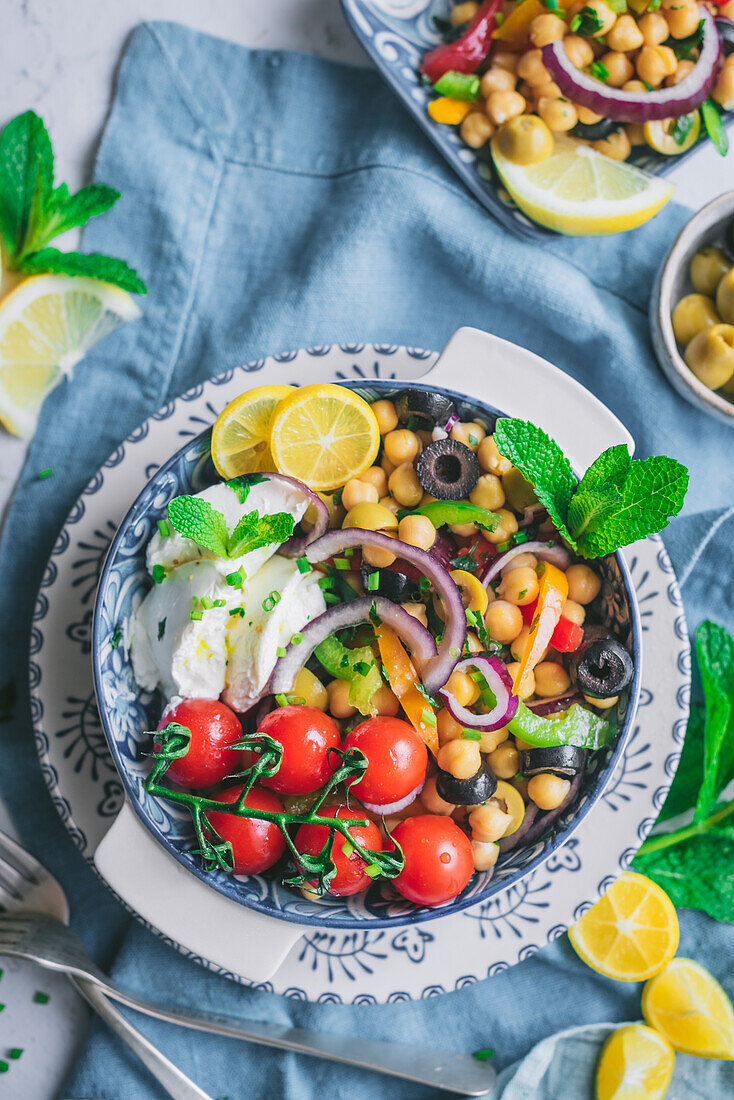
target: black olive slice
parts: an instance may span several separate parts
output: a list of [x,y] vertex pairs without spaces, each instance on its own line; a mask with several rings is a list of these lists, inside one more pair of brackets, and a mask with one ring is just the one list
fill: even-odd
[[610,119],[601,119],[600,121],[590,124],[577,123],[572,132],[574,136],[590,141],[603,140],[620,128],[620,122]]
[[447,771],[439,770],[436,782],[436,789],[439,796],[447,802],[454,805],[478,805],[490,798],[497,788],[497,780],[483,762],[478,771],[472,776],[466,779],[457,779]]
[[[363,562],[360,569],[360,575],[365,594],[384,597],[394,602],[401,603],[412,600],[417,591],[415,582],[399,571],[388,567],[380,569]],[[372,586],[376,583],[378,587],[370,587],[369,578],[377,574],[377,582],[372,581]]]
[[481,473],[479,462],[473,451],[461,442],[447,438],[434,441],[425,446],[415,465],[417,476],[424,491],[441,500],[458,500],[468,497],[475,487]]
[[405,389],[398,394],[394,400],[394,404],[400,420],[404,422],[415,416],[431,422],[436,426],[443,427],[456,412],[456,408],[450,399],[434,392],[415,389]]
[[582,768],[586,754],[584,749],[573,746],[556,746],[535,748],[523,751],[522,756],[523,765],[522,770],[524,775],[529,777],[542,772],[550,772],[563,776],[571,776]]
[[626,648],[611,637],[604,640],[595,641],[586,648],[578,663],[576,670],[576,678],[578,686],[585,695],[602,699],[617,696],[631,681],[634,671],[633,662]]

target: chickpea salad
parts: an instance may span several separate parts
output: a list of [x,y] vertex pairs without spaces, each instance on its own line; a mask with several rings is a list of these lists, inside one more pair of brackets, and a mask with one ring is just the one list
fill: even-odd
[[[445,41],[422,57],[421,77],[438,95],[428,105],[428,113],[435,122],[456,126],[464,143],[493,165],[516,204],[539,223],[567,232],[584,232],[563,216],[565,206],[594,204],[606,210],[608,220],[621,213],[627,223],[588,231],[603,232],[632,227],[656,213],[673,190],[662,193],[662,181],[648,177],[648,196],[644,198],[646,174],[630,165],[615,170],[599,161],[595,172],[606,178],[595,188],[587,165],[577,159],[600,154],[621,166],[635,149],[651,149],[665,157],[681,155],[707,134],[723,156],[729,148],[721,113],[734,109],[734,1],[701,4],[691,0],[486,0],[455,3],[447,20],[434,19]],[[638,201],[622,195],[625,189],[641,193]]]
[[677,303],[672,314],[673,331],[686,363],[694,375],[707,387],[722,394],[730,401],[734,401],[734,220],[728,226],[724,248],[710,246],[699,249],[692,258],[689,273],[694,292],[686,295]]
[[603,452],[579,481],[559,446],[533,423],[511,418],[464,420],[450,395],[409,387],[369,402],[345,386],[322,384],[301,387],[267,386],[248,391],[227,406],[212,429],[211,454],[222,480],[197,494],[171,499],[146,550],[152,585],[124,629],[138,685],[161,700],[157,730],[152,730],[146,790],[191,812],[195,854],[205,868],[244,876],[270,870],[309,897],[354,895],[382,879],[415,905],[440,906],[460,895],[475,872],[490,874],[503,852],[544,839],[579,795],[590,757],[614,744],[618,701],[634,679],[634,656],[604,613],[600,560],[623,545],[662,528],[684,503],[688,472],[671,458],[632,460],[623,445]]

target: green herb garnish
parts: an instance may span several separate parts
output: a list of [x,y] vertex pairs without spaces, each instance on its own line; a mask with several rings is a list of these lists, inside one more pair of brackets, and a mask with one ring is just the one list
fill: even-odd
[[262,602],[262,608],[267,612],[271,612],[274,608],[281,600],[281,596],[280,592],[276,590],[272,590]]
[[376,571],[369,574],[367,580],[367,590],[374,592],[378,590],[379,586],[379,573]]
[[44,992],[39,991],[34,994],[34,1002],[40,1004],[47,1004],[50,1000],[50,996]]
[[166,577],[165,568],[160,564],[155,564],[152,569],[152,577],[155,583],[158,584],[162,583]]
[[253,486],[267,481],[268,478],[258,473],[249,473],[251,474],[240,475],[227,481],[226,484],[228,488],[235,492],[241,504],[245,502],[249,494],[250,490]]
[[163,538],[170,536],[171,533],[170,526],[166,520],[158,520],[157,523],[158,530],[160,534]]
[[485,1061],[492,1057],[494,1053],[493,1049],[489,1048],[485,1048],[474,1052],[474,1058],[480,1061]]
[[461,737],[462,739],[474,741],[480,741],[482,735],[480,731],[464,727],[462,730]]
[[291,645],[299,645],[303,642],[304,638],[303,633],[298,632],[293,634],[291,638]]
[[609,76],[608,68],[600,61],[594,61],[589,67],[589,72],[591,76],[600,81],[605,82]]
[[53,468],[49,467],[39,471],[37,476],[39,480],[43,480],[53,475]]
[[310,564],[306,558],[302,557],[303,558],[298,558],[296,563],[299,571],[302,575],[310,572],[311,568]]
[[681,116],[675,120],[670,130],[671,136],[676,143],[681,146],[685,143],[687,137],[694,123],[695,113]]
[[720,110],[715,102],[710,97],[701,105],[701,112],[704,126],[708,135],[720,154],[726,156],[729,146],[728,137],[723,125]]
[[183,495],[172,499],[168,506],[168,518],[173,527],[184,537],[224,559],[236,558],[262,547],[286,541],[292,535],[294,523],[292,514],[283,512],[264,516],[255,511],[244,514],[230,534],[224,515],[200,497]]
[[110,648],[117,649],[122,639],[122,630],[120,624],[117,623],[110,637]]
[[598,33],[603,27],[603,22],[595,10],[585,5],[572,19],[569,25],[571,32],[583,36],[592,36]]

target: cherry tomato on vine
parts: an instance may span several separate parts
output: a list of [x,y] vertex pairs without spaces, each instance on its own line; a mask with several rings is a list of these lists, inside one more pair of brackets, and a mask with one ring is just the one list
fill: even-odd
[[[233,872],[237,874],[254,874],[270,868],[282,855],[285,849],[285,841],[277,825],[262,819],[238,816],[217,811],[207,811],[208,821],[220,837],[231,844],[234,864]],[[283,806],[277,796],[269,791],[253,787],[246,797],[244,805],[252,809],[274,812],[283,812]],[[243,788],[243,784],[227,789],[216,795],[216,801],[223,803],[236,802]]]
[[422,786],[425,779],[428,757],[427,746],[411,724],[397,718],[382,716],[367,719],[352,729],[345,738],[344,748],[358,748],[365,756],[369,764],[359,781],[350,786],[350,791],[374,812],[396,812],[407,804],[405,800]]
[[[226,747],[242,738],[243,732],[239,719],[231,709],[217,700],[199,699],[183,700],[165,711],[157,729],[162,730],[169,723],[177,723],[190,730],[191,735],[187,752],[184,756],[172,762],[166,773],[167,778],[186,788],[205,788],[219,783],[232,773],[242,769],[243,751]],[[160,745],[156,739],[156,749]]]
[[[341,833],[335,833],[331,848],[331,858],[336,868],[336,874],[329,884],[329,892],[337,896],[347,896],[366,890],[374,879],[365,872],[368,865],[349,843]],[[316,856],[327,842],[329,830],[327,825],[305,824],[298,829],[293,843],[300,852]],[[375,851],[383,851],[382,837],[375,823],[369,820],[365,826],[352,826],[349,833],[363,848]],[[343,806],[329,807],[321,811],[322,816],[335,818],[360,819],[360,810],[356,807],[350,808]]]
[[307,794],[320,788],[328,779],[339,764],[339,758],[329,750],[341,747],[340,731],[333,719],[317,708],[304,705],[288,705],[274,710],[261,721],[258,732],[266,734],[284,746],[279,771],[273,777],[261,779],[262,785],[282,794],[291,795]]
[[408,900],[428,906],[438,906],[454,898],[464,889],[474,870],[472,848],[468,837],[450,817],[431,815],[417,815],[400,822],[391,834],[402,849],[405,861],[403,870],[393,882],[396,889]]

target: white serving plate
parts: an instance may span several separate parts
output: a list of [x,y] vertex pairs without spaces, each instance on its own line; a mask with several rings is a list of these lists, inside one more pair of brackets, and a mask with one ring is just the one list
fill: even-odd
[[[585,467],[607,445],[632,440],[613,415],[577,383],[535,355],[477,330],[463,329],[452,340],[437,367],[435,354],[413,349],[367,345],[315,348],[260,360],[205,383],[166,406],[131,435],[92,480],[73,509],[51,555],[37,602],[31,649],[31,681],[36,742],[51,795],[79,848],[130,911],[187,955],[238,980],[298,998],[351,1003],[380,1002],[435,995],[484,978],[535,952],[566,929],[627,865],[654,822],[675,770],[686,727],[689,689],[689,639],[674,575],[660,538],[634,546],[626,555],[641,604],[645,657],[639,715],[625,757],[605,794],[571,840],[525,881],[488,902],[427,924],[356,932],[298,926],[247,911],[206,887],[166,855],[123,803],[121,785],[109,757],[97,714],[92,685],[90,633],[95,584],[117,523],[154,469],[186,440],[210,423],[229,400],[254,382],[303,382],[368,377],[434,380],[536,421],[557,439],[576,466]],[[248,935],[255,922],[267,924],[266,937]],[[257,940],[256,958],[247,945]],[[179,905],[167,904],[174,892]]]

